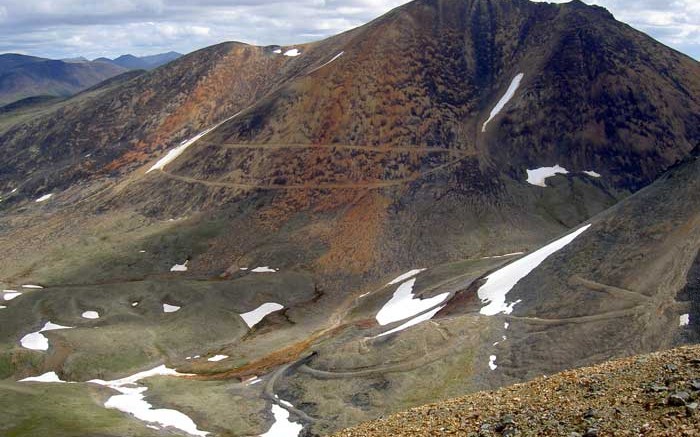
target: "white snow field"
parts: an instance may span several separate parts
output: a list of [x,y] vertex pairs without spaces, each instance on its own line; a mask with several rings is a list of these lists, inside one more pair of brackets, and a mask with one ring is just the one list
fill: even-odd
[[483,124],[482,128],[482,132],[486,132],[486,128],[488,123],[500,113],[507,103],[511,100],[518,88],[524,76],[524,73],[518,73],[513,79],[506,92],[492,110],[489,117]]
[[336,55],[328,61],[316,68],[309,72],[309,74],[314,73],[314,72],[319,70],[332,63],[332,62],[336,60],[344,54],[344,51],[342,51]]
[[164,303],[163,306],[163,311],[166,313],[171,313],[179,311],[182,308],[179,306],[167,304]]
[[380,310],[376,316],[378,323],[383,326],[393,322],[403,320],[421,313],[442,303],[449,295],[449,293],[443,293],[433,297],[425,299],[415,298],[412,292],[416,279],[414,278],[401,284],[394,293],[392,297]]
[[228,355],[216,355],[212,357],[207,359],[207,361],[212,362],[217,362],[225,359],[229,357]]
[[515,253],[511,253],[500,255],[498,255],[483,257],[480,259],[495,259],[520,255],[524,254],[524,252],[513,252]]
[[285,307],[280,304],[272,302],[268,302],[261,305],[257,308],[249,312],[244,313],[240,314],[240,315],[249,328],[251,328],[261,321],[264,317],[273,312],[279,311]]
[[166,155],[155,163],[146,173],[156,170],[162,170],[170,163],[179,157],[186,149],[204,136],[217,128],[224,123],[232,119],[241,113],[239,112],[227,118],[213,126],[203,131],[191,138],[184,141],[178,146],[168,151]]
[[152,425],[156,424],[162,428],[173,427],[194,436],[205,436],[210,433],[198,429],[196,424],[186,415],[176,410],[168,409],[153,409],[152,405],[144,400],[144,393],[148,388],[144,386],[139,386],[137,382],[148,377],[159,376],[188,376],[162,365],[152,369],[138,373],[128,377],[117,380],[107,381],[99,379],[90,380],[89,382],[112,388],[122,394],[111,396],[105,403],[106,408],[118,410],[132,415],[138,419]]
[[3,290],[3,300],[8,301],[12,300],[21,295],[22,295],[22,293],[15,290]]
[[259,437],[296,437],[304,427],[300,424],[289,420],[290,414],[286,409],[278,405],[274,404],[271,406],[275,421],[268,431]]
[[52,372],[45,373],[39,376],[35,377],[29,377],[19,380],[19,382],[46,382],[65,383],[66,381],[61,380],[56,373],[52,371]]
[[389,285],[393,285],[403,281],[412,277],[426,270],[425,268],[420,268],[422,269],[414,269],[407,272],[397,277],[388,283],[386,284]]
[[546,179],[553,176],[557,174],[568,174],[569,172],[564,168],[557,164],[552,167],[542,167],[530,170],[531,169],[527,169],[527,182],[533,185],[543,187],[547,187],[546,183]]
[[490,355],[489,360],[489,367],[491,370],[495,370],[498,367],[495,362],[496,362],[497,356],[495,355]]
[[417,316],[413,318],[399,326],[386,332],[380,334],[372,338],[377,338],[388,335],[394,333],[402,331],[408,328],[429,320],[433,317],[441,310],[446,306],[444,305],[435,308],[431,310]]
[[188,265],[188,260],[187,260],[182,264],[175,264],[175,265],[171,267],[170,271],[173,272],[183,272],[188,270],[187,263]]
[[516,302],[506,304],[506,296],[519,280],[525,277],[551,255],[563,248],[588,229],[591,225],[589,224],[543,247],[532,253],[509,264],[486,277],[486,282],[478,289],[478,296],[486,306],[481,307],[480,314],[491,316],[498,314],[510,314]]
[[46,201],[53,197],[53,196],[52,192],[51,194],[46,194],[36,199],[35,202],[38,203]]
[[84,311],[81,316],[86,319],[99,319],[99,313],[96,311]]
[[40,350],[44,351],[48,350],[49,346],[48,338],[43,335],[42,332],[66,329],[72,329],[73,327],[64,326],[53,323],[49,321],[39,331],[30,333],[24,336],[20,341],[20,343],[24,348],[34,350]]

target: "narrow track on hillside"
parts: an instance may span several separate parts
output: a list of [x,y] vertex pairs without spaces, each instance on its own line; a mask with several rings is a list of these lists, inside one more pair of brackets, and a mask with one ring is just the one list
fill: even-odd
[[645,305],[639,305],[632,308],[621,310],[613,311],[597,314],[564,318],[545,318],[521,316],[514,316],[510,315],[506,316],[507,320],[523,321],[528,323],[546,325],[579,324],[588,323],[613,318],[617,318],[635,315],[643,312]]
[[199,184],[215,188],[227,188],[245,190],[317,190],[340,189],[378,189],[402,185],[412,182],[441,171],[462,161],[466,158],[473,155],[467,154],[459,158],[425,171],[417,173],[409,177],[385,181],[363,182],[337,183],[313,183],[278,185],[243,183],[204,180],[196,178],[174,174],[164,169],[157,171],[161,174],[171,179],[193,184]]
[[336,149],[343,150],[356,150],[386,153],[398,152],[419,153],[442,153],[458,155],[473,155],[476,153],[458,149],[451,149],[442,147],[428,146],[382,146],[360,145],[335,143],[323,144],[285,143],[220,143],[200,141],[198,146],[204,146],[219,147],[229,149],[259,149],[263,150],[268,149],[272,150],[285,149],[312,149],[321,150],[325,149],[332,150]]
[[431,363],[441,359],[454,351],[452,343],[447,343],[447,345],[436,351],[432,351],[428,354],[423,355],[417,358],[399,363],[383,365],[364,369],[328,371],[312,368],[306,364],[303,364],[298,367],[298,371],[312,376],[319,379],[338,379],[363,377],[380,375],[388,373],[405,372],[414,370],[425,366]]
[[283,403],[280,398],[276,395],[274,386],[276,382],[284,373],[293,368],[302,365],[304,361],[308,360],[309,357],[305,357],[295,361],[284,365],[275,370],[265,384],[263,391],[264,397],[305,421],[309,423],[314,423],[316,420],[301,410],[288,403]]
[[610,294],[613,297],[623,300],[634,302],[649,302],[653,297],[645,295],[640,292],[613,286],[587,279],[577,275],[571,276],[571,282],[574,284],[579,284],[593,291]]

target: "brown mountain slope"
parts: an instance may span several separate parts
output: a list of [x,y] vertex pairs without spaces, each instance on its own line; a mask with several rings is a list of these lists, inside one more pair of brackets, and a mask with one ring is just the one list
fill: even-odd
[[[200,127],[212,124],[246,107],[266,93],[276,82],[275,76],[288,58],[272,55],[270,50],[237,43],[224,43],[188,55],[163,68],[141,76],[115,89],[89,96],[78,96],[70,100],[52,113],[40,116],[30,122],[16,125],[5,130],[0,138],[0,148],[10,159],[4,161],[0,174],[8,187],[22,186],[21,192],[30,192],[57,187],[65,187],[76,180],[104,177],[116,170],[123,170],[125,165],[151,157],[153,152],[196,132]],[[90,152],[90,160],[83,157]]]
[[[277,56],[271,49],[237,45],[224,45],[200,51],[97,100],[67,108],[64,112],[37,120],[34,124],[4,133],[0,140],[2,150],[35,149],[33,154],[22,153],[0,171],[7,185],[13,168],[25,169],[46,155],[65,164],[64,176],[52,175],[50,184],[65,186],[76,176],[89,177],[127,168],[122,165],[154,158],[153,152],[252,105],[251,109],[210,135],[213,142],[289,143],[437,147],[477,154],[480,167],[496,168],[520,179],[524,166],[560,165],[581,170],[596,167],[618,187],[638,189],[699,144],[700,68],[697,62],[657,43],[613,19],[606,11],[577,2],[563,5],[536,4],[523,0],[443,0],[411,2],[359,29],[304,47],[300,57]],[[481,133],[483,121],[518,72],[525,74],[520,88],[504,112]],[[89,149],[97,151],[88,170],[78,156]],[[363,171],[383,176],[380,169],[368,168]],[[315,183],[313,176],[305,176],[308,183]],[[372,165],[386,165],[370,158]]]
[[[494,167],[519,179],[524,169],[557,163],[571,169],[598,168],[618,186],[636,189],[654,179],[663,170],[680,159],[699,143],[700,67],[696,61],[667,48],[615,20],[606,11],[576,2],[558,6],[519,1],[472,1],[412,2],[356,31],[336,50],[344,54],[325,68],[310,72],[285,86],[242,117],[225,124],[206,140],[227,143],[267,143],[340,144],[442,148],[476,154],[480,167]],[[517,73],[525,74],[519,89],[502,114],[482,132],[483,122]],[[327,58],[336,55],[321,44],[313,50],[325,50]],[[196,156],[206,163],[206,152]]]

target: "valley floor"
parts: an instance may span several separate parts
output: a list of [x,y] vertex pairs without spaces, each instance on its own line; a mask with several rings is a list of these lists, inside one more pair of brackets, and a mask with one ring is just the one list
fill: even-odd
[[611,361],[596,366],[567,371],[551,376],[543,376],[527,383],[515,385],[491,392],[481,392],[444,402],[417,408],[337,433],[336,437],[402,436],[570,436],[700,436],[700,414],[697,409],[700,398],[700,346],[689,346],[668,351]]

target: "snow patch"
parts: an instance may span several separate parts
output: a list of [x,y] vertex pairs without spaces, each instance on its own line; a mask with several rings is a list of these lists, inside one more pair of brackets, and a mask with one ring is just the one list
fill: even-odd
[[321,69],[336,60],[344,54],[344,51],[342,51],[336,55],[328,61],[316,68],[312,70],[309,74]]
[[407,272],[397,277],[388,283],[386,284],[389,285],[393,285],[403,281],[412,277],[426,270],[427,269],[424,268],[420,269],[414,269]]
[[394,293],[392,297],[380,310],[376,316],[378,323],[383,326],[393,322],[403,320],[421,313],[442,303],[450,294],[446,292],[428,299],[414,299],[413,289],[416,279],[414,278],[401,284]]
[[564,168],[557,164],[552,167],[541,167],[533,170],[527,169],[527,182],[533,185],[543,187],[547,187],[546,183],[546,179],[553,176],[557,174],[568,174],[569,172]]
[[0,309],[6,309],[7,307],[3,305],[0,305]]
[[524,252],[513,252],[515,253],[510,253],[502,255],[497,255],[493,256],[483,257],[480,259],[495,259],[520,255],[524,254]]
[[188,260],[187,260],[182,264],[176,264],[169,270],[172,272],[183,272],[188,270],[187,266],[188,262]]
[[684,327],[684,326],[688,326],[690,322],[690,319],[689,314],[684,314],[679,317],[679,326]]
[[265,316],[273,312],[279,311],[285,307],[281,304],[269,302],[261,305],[257,308],[249,312],[244,313],[240,315],[249,328],[251,328],[261,321]]
[[500,113],[507,103],[511,100],[518,88],[524,76],[524,73],[518,73],[513,79],[506,92],[492,110],[489,117],[483,124],[482,128],[482,132],[486,132],[486,127],[489,122]]
[[281,54],[282,52],[282,50],[280,49],[277,49],[273,50],[273,53],[277,54]]
[[179,306],[167,304],[164,303],[162,306],[163,306],[163,312],[167,313],[171,313],[179,311],[182,308]]
[[594,171],[583,171],[583,173],[591,177],[598,178],[602,177],[600,176],[602,175]]
[[271,408],[275,421],[270,429],[259,437],[297,437],[303,428],[304,427],[300,424],[289,420],[290,414],[286,409],[278,405],[273,404]]
[[395,328],[388,331],[380,334],[372,338],[377,338],[397,332],[404,330],[410,327],[431,319],[441,310],[446,306],[444,305],[435,308],[416,317]]
[[3,290],[3,300],[8,301],[12,300],[21,295],[22,295],[22,293],[15,290]]
[[155,170],[162,170],[170,163],[179,157],[186,149],[204,136],[217,128],[224,123],[232,119],[241,113],[239,112],[227,118],[213,126],[203,131],[191,138],[182,142],[180,145],[168,151],[166,155],[155,163],[146,173],[147,174]]
[[216,355],[212,357],[207,359],[207,361],[213,362],[217,362],[225,359],[229,357],[228,355]]
[[264,266],[260,267],[257,267],[251,270],[251,272],[258,273],[274,273],[277,271],[276,270],[271,268],[268,266]]
[[289,57],[295,57],[301,55],[301,53],[298,49],[294,48],[296,49],[292,49],[285,51],[283,55]]
[[247,385],[252,385],[262,382],[262,381],[263,380],[256,376],[254,376],[243,382]]
[[19,380],[19,382],[46,382],[65,383],[66,381],[61,380],[56,373],[52,371],[52,372],[45,373],[39,376],[35,377],[30,377]]
[[49,321],[39,331],[30,333],[24,336],[20,341],[22,347],[33,350],[41,350],[45,351],[48,350],[49,346],[48,338],[43,335],[42,332],[65,329],[72,329],[73,327],[64,326],[53,323]]
[[43,289],[44,287],[39,285],[25,284],[27,285],[23,285],[20,287],[27,289]]
[[135,374],[131,376],[117,380],[108,381],[97,379],[87,381],[112,388],[122,394],[111,396],[105,403],[105,407],[109,409],[115,409],[132,415],[142,421],[166,427],[173,427],[192,435],[199,436],[207,436],[208,432],[199,430],[194,422],[186,415],[178,411],[170,409],[153,409],[152,405],[145,401],[143,392],[147,391],[147,387],[136,385],[139,380],[154,376],[188,376],[162,365],[153,369]]
[[52,196],[53,198],[53,193],[49,194],[46,194],[42,196],[35,200],[36,203],[43,202],[49,200]]
[[86,319],[99,319],[99,313],[96,311],[84,311],[81,316]]
[[516,284],[519,281],[526,276],[541,264],[544,260],[570,243],[582,233],[588,229],[591,225],[589,224],[539,249],[531,254],[517,260],[493,273],[486,277],[486,281],[478,290],[478,296],[486,305],[480,309],[480,313],[489,316],[495,315],[500,313],[511,314],[513,307],[518,301],[506,305],[506,295]]
[[496,369],[498,366],[495,364],[497,357],[496,355],[490,355],[489,360],[489,367],[492,371]]

